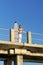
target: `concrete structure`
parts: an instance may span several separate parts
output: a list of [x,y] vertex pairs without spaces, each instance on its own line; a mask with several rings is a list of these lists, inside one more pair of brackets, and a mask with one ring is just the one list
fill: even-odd
[[28,62],[43,62],[43,45],[33,44],[32,45],[31,32],[28,32],[27,35],[27,43],[22,44],[24,43],[19,43],[14,41],[14,29],[11,29],[10,32],[10,41],[0,41],[0,60],[4,60],[4,65],[12,65],[12,59],[14,61],[14,65],[23,65],[23,61]]

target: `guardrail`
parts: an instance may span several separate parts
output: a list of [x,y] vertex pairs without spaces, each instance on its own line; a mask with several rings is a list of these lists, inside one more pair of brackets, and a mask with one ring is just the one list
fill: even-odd
[[35,43],[43,43],[43,34],[37,33],[32,33],[32,41]]
[[[18,31],[14,31],[14,29],[11,29],[10,32],[10,41],[15,42],[17,41],[15,41],[16,37],[15,39],[15,33],[18,33]],[[24,32],[22,34],[22,40],[23,44],[25,42],[27,42],[27,34],[28,33]],[[20,37],[16,38],[19,39],[19,38]],[[17,34],[16,36],[18,36]]]
[[[25,32],[25,30],[22,34],[22,42],[25,43],[30,43],[28,44],[35,43],[41,43],[42,42],[43,44],[43,34],[37,33],[33,33],[29,31],[30,32]],[[14,29],[10,29],[0,28],[0,40],[10,41],[15,42],[15,33]],[[17,32],[18,32],[18,31],[17,30]]]
[[[15,37],[14,36],[15,32],[14,29],[10,29],[0,28],[0,40],[11,41],[15,42]],[[26,32],[23,32],[22,35],[22,42],[27,42],[26,36]],[[17,32],[18,32],[18,31],[17,30]]]
[[10,35],[10,30],[9,29],[1,28],[0,29],[0,40],[4,40],[7,41],[5,40],[9,41],[10,40],[10,36],[9,33]]

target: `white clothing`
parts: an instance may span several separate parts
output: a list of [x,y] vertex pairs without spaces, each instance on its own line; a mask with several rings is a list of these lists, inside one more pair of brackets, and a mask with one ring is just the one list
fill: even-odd
[[23,34],[19,33],[19,41],[21,44],[22,40],[22,35]]

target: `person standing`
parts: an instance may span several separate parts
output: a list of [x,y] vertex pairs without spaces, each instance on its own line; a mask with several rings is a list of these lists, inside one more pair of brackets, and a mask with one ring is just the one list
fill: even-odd
[[22,41],[22,34],[24,30],[23,31],[22,25],[19,25],[18,34],[19,39],[19,43],[23,42]]

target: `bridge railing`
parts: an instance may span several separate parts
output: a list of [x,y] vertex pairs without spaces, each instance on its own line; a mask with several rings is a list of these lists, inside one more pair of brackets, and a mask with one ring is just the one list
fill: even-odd
[[[10,41],[15,42],[17,41],[15,41],[16,37],[15,39],[15,33],[18,33],[18,31],[14,31],[14,29],[11,29],[10,32]],[[24,43],[25,42],[26,44],[27,40],[27,32],[24,31],[22,34],[22,42]],[[19,38],[18,36],[17,40]],[[17,36],[17,35],[16,34],[16,36]]]
[[[43,34],[37,33],[33,33],[29,31],[30,32],[25,32],[25,30],[22,34],[22,42],[25,43],[31,44],[32,43],[43,43]],[[0,28],[0,40],[10,41],[15,42],[15,33],[14,29],[10,29]]]
[[[0,40],[4,41],[2,40],[6,41],[10,41],[15,42],[15,33],[14,29],[10,29],[0,28]],[[24,32],[22,34],[22,40],[23,44],[25,42],[27,42],[27,34],[28,33]],[[18,32],[18,31],[17,30],[17,32]]]
[[43,41],[43,34],[37,33],[32,33],[32,42],[35,43],[39,43],[40,44],[41,43],[42,45]]
[[9,36],[10,32],[9,29],[1,28],[0,29],[0,40],[2,40],[9,41],[10,39],[10,34]]

